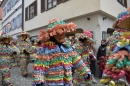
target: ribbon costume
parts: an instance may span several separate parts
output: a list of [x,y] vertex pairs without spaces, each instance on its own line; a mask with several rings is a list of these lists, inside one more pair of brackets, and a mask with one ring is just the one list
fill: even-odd
[[11,36],[6,34],[7,33],[3,33],[1,37],[0,38],[1,42],[0,49],[0,72],[2,76],[2,86],[13,86],[10,81],[10,69],[12,68],[14,61],[15,58],[13,58],[13,54],[14,55],[18,54],[17,55],[20,53],[19,49],[12,45],[10,43],[12,39],[12,37]]
[[19,63],[22,73],[23,77],[28,77],[28,75],[27,72],[28,74],[27,69],[28,63],[30,58],[29,54],[32,53],[34,53],[35,50],[36,52],[35,48],[33,48],[31,44],[28,42],[28,38],[30,37],[30,34],[24,31],[23,31],[17,36],[21,37],[19,41],[18,39],[17,46],[18,47],[20,51],[20,55],[18,57],[20,61],[20,63]]
[[84,78],[86,81],[90,78],[91,74],[90,69],[85,65],[81,59],[80,55],[75,51],[74,51],[72,47],[68,45],[65,45],[68,43],[65,43],[65,35],[67,32],[71,32],[75,30],[76,26],[74,23],[69,23],[67,24],[63,21],[57,21],[56,19],[52,19],[54,20],[51,20],[48,27],[48,31],[42,30],[40,32],[39,38],[42,40],[47,41],[42,45],[44,46],[39,47],[39,49],[37,52],[36,59],[37,59],[34,63],[34,82],[33,86],[40,86],[38,85],[47,86],[72,86],[72,67],[73,67],[78,71],[79,71],[81,76],[84,76]]
[[[90,49],[88,48],[90,48],[90,44],[89,44],[92,40],[91,39],[92,33],[89,31],[84,31],[84,33],[77,33],[75,36],[75,37],[77,40],[77,44],[74,46],[76,51],[81,55],[83,61],[87,66],[88,67],[90,68],[90,60],[93,59],[94,59],[94,55],[91,51],[90,53]],[[93,80],[94,83],[98,83],[97,82],[94,78],[93,73],[92,75],[92,79],[91,79],[87,80],[89,81],[84,81],[84,77],[79,75],[81,74],[77,71],[74,73],[74,84],[75,82],[76,86],[80,86],[80,84],[84,84],[82,83],[86,84],[86,86],[92,85],[92,80]]]
[[[105,70],[104,68],[102,79],[100,81],[101,84],[112,86],[130,86],[130,30],[129,32],[130,28],[130,10],[126,10],[128,11],[121,12],[118,16],[118,18],[115,22],[113,26],[114,29],[115,27],[115,30],[112,37],[109,40],[109,47],[107,52],[108,54],[108,59],[106,63]],[[113,44],[113,46],[110,45]],[[120,28],[122,29],[119,29]]]

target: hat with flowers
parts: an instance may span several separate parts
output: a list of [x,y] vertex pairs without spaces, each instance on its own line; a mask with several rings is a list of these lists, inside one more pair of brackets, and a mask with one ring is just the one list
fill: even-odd
[[50,37],[52,37],[58,34],[61,34],[70,32],[75,31],[76,27],[76,24],[72,23],[73,22],[69,23],[66,23],[62,20],[58,21],[57,19],[52,19],[51,21],[50,19],[48,26],[48,30],[47,31],[43,29],[43,30],[40,31],[38,38],[41,40],[42,40],[46,41],[50,39]]

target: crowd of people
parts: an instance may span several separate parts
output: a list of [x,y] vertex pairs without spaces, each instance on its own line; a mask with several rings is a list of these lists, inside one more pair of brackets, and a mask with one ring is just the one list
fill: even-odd
[[[82,33],[75,33],[74,37],[69,37],[66,35],[68,32],[72,32],[75,31],[76,27],[77,26],[73,23],[65,23],[63,20],[59,21],[56,19],[49,21],[48,30],[41,30],[37,39],[33,40],[30,43],[29,40],[30,34],[24,31],[23,31],[18,35],[18,39],[17,40],[13,40],[13,38],[9,35],[5,33],[2,33],[0,37],[0,72],[2,76],[2,86],[14,86],[10,81],[10,69],[15,66],[19,66],[21,69],[22,74],[21,74],[24,78],[28,77],[28,72],[27,67],[30,60],[30,58],[33,62],[33,71],[32,75],[33,77],[33,81],[32,86],[81,86],[79,85],[84,84],[87,86],[93,86],[93,84],[97,84],[98,83],[95,78],[96,66],[97,63],[99,66],[99,77],[101,78],[100,83],[105,85],[112,86],[130,86],[130,53],[129,55],[130,49],[130,45],[129,47],[130,41],[130,33],[128,29],[123,29],[119,28],[120,24],[130,17],[126,14],[125,14],[121,16],[120,15],[121,20],[116,21],[116,24],[114,24],[114,28],[116,28],[111,37],[107,40],[102,40],[98,50],[97,55],[96,56],[94,45],[95,47],[96,42],[92,37],[93,34],[89,31],[84,29]],[[122,24],[122,28],[130,28],[128,27],[123,27],[123,25]],[[128,17],[123,17],[126,16]]]

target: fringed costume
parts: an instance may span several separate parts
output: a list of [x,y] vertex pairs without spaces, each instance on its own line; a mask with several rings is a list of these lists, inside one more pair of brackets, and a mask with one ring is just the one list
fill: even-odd
[[[113,53],[108,56],[108,60],[107,60],[105,68],[103,72],[103,77],[100,81],[101,84],[112,86],[130,86],[130,30],[129,32],[130,28],[130,10],[126,10],[128,11],[120,12],[122,13],[118,15],[118,18],[120,19],[116,20],[116,21],[113,26],[114,26],[115,30],[114,34],[113,35],[113,36],[109,41],[112,41],[109,43],[114,43],[114,44],[112,47],[111,45],[109,46],[111,51],[113,51],[111,52]],[[114,36],[115,35],[116,35],[116,39],[114,38],[113,38]],[[118,34],[117,36],[115,33],[119,33]],[[125,28],[123,29],[118,29],[120,28]]]
[[57,21],[56,19],[52,19],[54,20],[50,21],[49,28],[47,32],[45,30],[41,30],[40,33],[39,38],[46,41],[48,41],[43,44],[43,46],[39,47],[39,49],[37,52],[36,60],[34,64],[34,82],[33,86],[39,86],[39,84],[43,85],[44,86],[72,86],[72,67],[74,67],[78,72],[79,70],[80,75],[83,76],[86,81],[89,80],[89,79],[91,75],[90,69],[84,64],[80,56],[77,52],[73,50],[73,48],[65,43],[63,43],[65,38],[65,33],[70,32],[75,30],[76,26],[74,23],[65,24],[65,22],[63,21]]
[[[18,47],[20,51],[20,55],[18,57],[20,60],[20,64],[19,62],[22,73],[22,74],[25,78],[26,77],[28,76],[27,72],[28,74],[27,68],[30,57],[30,53],[34,53],[34,50],[36,52],[35,48],[31,47],[33,46],[26,40],[29,38],[29,34],[28,33],[23,31],[24,32],[20,32],[22,33],[18,36],[22,39],[20,39],[17,43],[17,47]],[[22,38],[22,37],[23,36],[25,36],[25,38]]]
[[[2,43],[1,42],[0,51],[0,72],[2,75],[2,86],[13,86],[10,81],[10,70],[12,67],[15,60],[15,58],[13,58],[13,55],[19,54],[20,53],[19,49],[18,49],[14,46],[10,44],[9,44],[12,39],[12,37],[4,33],[4,35],[3,33],[0,39]],[[6,41],[8,42],[5,42]]]
[[[75,36],[76,40],[77,38],[78,40],[77,44],[78,43],[75,47],[74,45],[76,51],[81,55],[83,61],[87,66],[88,67],[90,68],[90,60],[95,58],[94,57],[94,56],[91,52],[90,54],[90,50],[89,47],[87,43],[89,43],[90,39],[92,35],[93,34],[88,31],[84,31],[84,33],[77,33]],[[74,84],[75,82],[76,86],[80,86],[80,84],[86,84],[86,86],[92,85],[92,79],[87,80],[89,81],[84,81],[84,77],[79,75],[81,74],[77,71],[74,73]],[[93,79],[93,76],[92,77]]]

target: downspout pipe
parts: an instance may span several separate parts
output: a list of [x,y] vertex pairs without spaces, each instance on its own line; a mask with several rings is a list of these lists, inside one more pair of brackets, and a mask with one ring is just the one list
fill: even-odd
[[24,0],[22,0],[22,31],[24,31]]

